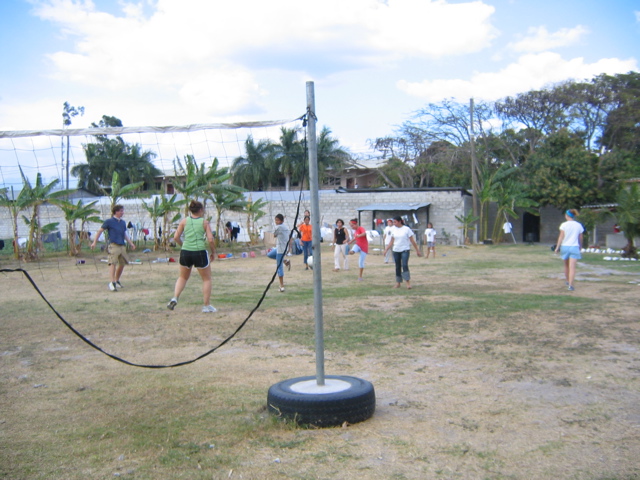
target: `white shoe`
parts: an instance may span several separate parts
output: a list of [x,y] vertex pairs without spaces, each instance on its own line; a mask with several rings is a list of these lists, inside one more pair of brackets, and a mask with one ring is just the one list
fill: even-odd
[[217,312],[217,309],[211,305],[210,305],[202,307],[202,312],[205,313],[213,313]]
[[285,288],[283,287],[279,287],[279,291],[281,292],[285,292]]
[[110,282],[108,286],[110,291],[117,291],[116,283],[114,282]]
[[178,302],[178,301],[175,297],[170,300],[171,301],[167,304],[167,308],[170,310],[174,310],[174,309]]

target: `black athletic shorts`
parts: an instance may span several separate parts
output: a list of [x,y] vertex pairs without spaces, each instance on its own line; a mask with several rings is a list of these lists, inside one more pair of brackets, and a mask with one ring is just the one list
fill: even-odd
[[206,268],[209,264],[209,255],[206,250],[198,251],[191,251],[181,250],[179,263],[180,265],[188,268],[195,267],[199,269]]

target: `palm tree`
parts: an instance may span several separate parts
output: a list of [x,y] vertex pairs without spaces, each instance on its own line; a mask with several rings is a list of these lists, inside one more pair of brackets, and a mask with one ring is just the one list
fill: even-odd
[[304,178],[306,173],[306,159],[304,149],[304,145],[297,139],[298,129],[288,129],[282,126],[281,130],[280,143],[272,145],[271,157],[273,164],[274,170],[276,170],[285,177],[285,190],[289,192],[292,181],[300,180]]
[[511,217],[515,219],[520,218],[516,212],[516,208],[522,208],[530,214],[538,215],[536,208],[540,204],[529,197],[529,194],[525,185],[516,179],[510,178],[503,178],[500,182],[494,185],[493,194],[493,199],[497,205],[497,211],[492,235],[492,239],[497,243],[501,243],[504,231],[501,227],[505,218]]
[[339,146],[339,140],[331,137],[331,131],[326,126],[323,127],[317,140],[318,181],[321,185],[327,177],[327,171],[333,171],[337,174],[343,171],[348,164],[351,163],[351,155],[343,148]]
[[224,211],[243,211],[246,206],[246,201],[241,193],[227,190],[216,190],[207,195],[207,199],[210,199],[214,205],[217,214],[216,227],[216,237],[218,245],[222,237],[221,233],[223,229],[222,220]]
[[269,140],[262,140],[256,143],[250,135],[245,142],[245,147],[246,155],[237,157],[233,161],[231,168],[232,178],[234,184],[249,190],[262,190],[269,186],[273,177],[273,172],[269,164],[269,160],[272,154],[273,146]]

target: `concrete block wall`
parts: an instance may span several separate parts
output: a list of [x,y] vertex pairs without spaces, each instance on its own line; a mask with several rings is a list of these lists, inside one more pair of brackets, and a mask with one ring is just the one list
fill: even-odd
[[[321,223],[332,227],[339,217],[347,223],[351,218],[358,218],[358,208],[375,203],[431,203],[426,212],[421,211],[418,217],[420,234],[425,230],[427,221],[433,222],[441,241],[443,229],[448,233],[454,235],[453,242],[461,236],[460,224],[454,217],[463,215],[471,206],[470,197],[457,190],[385,192],[373,191],[338,193],[332,190],[321,191],[319,195]],[[261,192],[269,202],[264,209],[266,213],[256,224],[269,233],[273,228],[273,217],[278,213],[285,215],[285,222],[290,228],[293,224],[298,204],[296,195],[281,195],[281,192]],[[148,200],[132,199],[119,202],[125,207],[124,219],[143,228],[152,229],[152,221],[141,203]],[[65,239],[67,226],[62,211],[57,207],[49,204],[41,206],[40,215],[42,224],[59,222],[58,230]],[[0,238],[12,239],[13,235],[11,221],[8,209],[0,207]],[[104,219],[111,217],[109,199],[102,197],[94,207],[101,211],[100,217]],[[223,222],[236,220],[245,229],[247,221],[246,215],[233,212],[224,212]],[[363,211],[360,216],[362,225],[370,231],[374,227],[372,212]],[[21,212],[18,220],[19,236],[27,236],[28,228],[22,219],[22,215],[28,216],[29,212]],[[305,209],[310,209],[309,193],[305,191],[300,209],[299,221],[300,223]],[[89,231],[96,232],[102,223],[88,224]],[[209,205],[207,213],[215,215],[215,210]],[[385,218],[387,214],[380,212]],[[75,226],[79,229],[79,221]]]

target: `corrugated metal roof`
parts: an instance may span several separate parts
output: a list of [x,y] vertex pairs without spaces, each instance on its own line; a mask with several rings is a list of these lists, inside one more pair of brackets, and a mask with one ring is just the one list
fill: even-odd
[[430,205],[429,201],[424,203],[382,203],[372,204],[360,207],[356,210],[361,211],[415,211]]

